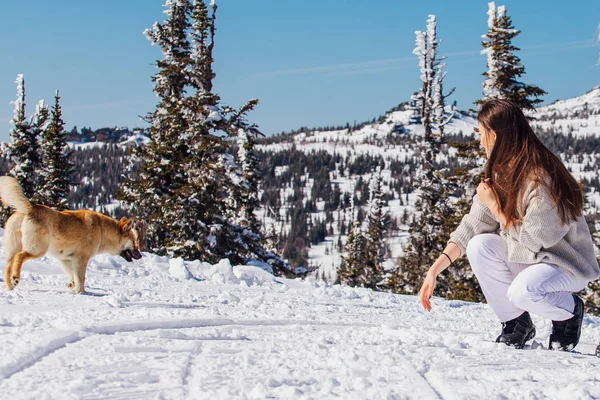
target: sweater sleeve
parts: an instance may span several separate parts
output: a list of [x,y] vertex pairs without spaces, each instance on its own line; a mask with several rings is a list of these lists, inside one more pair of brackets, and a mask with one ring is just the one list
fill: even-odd
[[454,242],[460,248],[461,256],[465,254],[467,245],[470,239],[476,235],[483,233],[489,233],[496,232],[499,227],[499,223],[496,221],[491,212],[480,200],[477,194],[473,199],[473,203],[469,213],[462,218],[461,222],[454,232],[451,233],[449,241]]
[[549,248],[555,245],[566,235],[570,228],[570,224],[563,224],[558,208],[553,199],[551,194],[543,184],[536,189],[529,191],[524,199],[525,209],[525,213],[520,224],[516,224],[507,231],[511,237],[530,250],[535,253],[539,252],[542,248]]

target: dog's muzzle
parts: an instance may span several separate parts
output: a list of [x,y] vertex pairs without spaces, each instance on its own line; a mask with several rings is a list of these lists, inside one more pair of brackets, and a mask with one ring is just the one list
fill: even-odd
[[120,256],[124,258],[127,262],[131,262],[134,260],[132,259],[138,260],[142,258],[142,255],[140,251],[136,249],[130,250],[131,249],[126,249],[120,253]]

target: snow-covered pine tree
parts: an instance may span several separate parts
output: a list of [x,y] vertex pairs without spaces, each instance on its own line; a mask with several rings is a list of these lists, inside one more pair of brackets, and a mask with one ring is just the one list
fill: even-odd
[[366,239],[360,228],[360,224],[357,219],[355,209],[354,196],[350,196],[350,228],[349,233],[344,250],[341,263],[337,271],[337,283],[344,284],[350,286],[359,286],[361,282],[361,277],[363,272],[365,251],[366,247]]
[[443,82],[447,72],[443,70],[446,65],[443,61],[446,57],[438,57],[435,65],[436,71],[432,84],[432,108],[433,114],[432,119],[433,129],[436,133],[441,145],[445,143],[445,135],[444,131],[445,127],[454,117],[454,110],[453,108],[449,114],[446,111],[446,104],[445,100],[454,92],[455,88],[451,89],[449,93],[445,94],[443,92]]
[[432,120],[433,114],[433,95],[432,88],[436,73],[436,54],[438,42],[436,36],[436,20],[434,15],[430,15],[427,21],[427,32],[416,31],[416,46],[412,53],[419,57],[419,65],[421,72],[422,89],[412,96],[420,112],[421,122],[424,128],[424,138],[425,142],[432,142],[433,126]]
[[41,163],[39,139],[36,135],[37,130],[32,129],[31,123],[27,120],[25,112],[25,82],[22,74],[19,74],[16,79],[17,89],[17,98],[13,103],[15,107],[13,118],[11,122],[13,126],[10,133],[11,141],[8,146],[6,154],[7,158],[13,166],[9,174],[18,180],[26,197],[30,199],[34,198],[36,194],[36,186]]
[[483,98],[474,103],[479,104],[491,99],[500,98],[512,101],[524,109],[532,110],[539,103],[544,101],[538,98],[545,95],[545,91],[536,86],[523,83],[518,79],[525,74],[525,69],[520,60],[514,53],[520,49],[512,45],[512,40],[521,33],[513,27],[511,18],[507,15],[505,6],[496,7],[495,2],[490,2],[488,12],[488,31],[483,37],[482,45],[484,49],[481,54],[487,54],[487,71],[482,74],[486,77],[483,86]]
[[[155,84],[154,90],[159,99],[156,109],[146,117],[151,126],[149,131],[150,141],[147,145],[135,148],[130,162],[132,166],[138,164],[137,174],[131,177],[123,184],[120,196],[130,207],[133,213],[147,221],[147,245],[153,251],[159,254],[176,253],[170,246],[178,227],[173,226],[174,222],[181,221],[179,225],[183,225],[187,218],[186,211],[177,203],[181,195],[178,193],[186,187],[186,170],[182,158],[189,154],[187,137],[188,125],[187,112],[183,105],[188,79],[187,69],[190,65],[191,48],[187,35],[191,25],[188,19],[191,8],[189,1],[181,1],[167,0],[165,4],[167,19],[162,23],[156,22],[152,28],[144,31],[149,40],[161,48],[163,59],[157,61],[158,73],[151,78]],[[208,236],[206,227],[202,227],[198,233],[201,238],[200,243]]]
[[258,177],[259,173],[258,168],[259,161],[255,153],[256,138],[257,132],[255,129],[238,129],[238,159],[241,166],[242,176],[244,180],[242,188],[240,203],[239,223],[249,228],[253,232],[260,233],[260,224],[256,216],[255,211],[261,206],[258,197]]
[[[58,89],[55,94],[55,101],[52,109],[50,123],[43,129],[41,146],[44,164],[40,173],[40,190],[39,188],[40,202],[45,205],[60,210],[68,208],[68,198],[70,190],[70,176],[73,170],[74,163],[71,160],[72,151],[68,150],[67,139],[67,133],[65,129],[65,124],[62,118],[62,110],[60,104],[60,98]],[[46,107],[46,121],[48,111]]]
[[40,100],[36,106],[35,114],[32,118],[31,125],[32,133],[35,137],[42,138],[42,142],[40,146],[41,154],[41,166],[38,172],[38,179],[36,183],[36,192],[31,199],[34,202],[40,204],[44,204],[42,190],[43,184],[44,168],[43,151],[44,153],[43,134],[46,129],[49,122],[50,112],[48,107],[43,100]]
[[[439,255],[446,244],[449,233],[444,230],[444,225],[452,210],[449,200],[449,184],[443,172],[438,169],[436,158],[445,142],[443,127],[452,117],[446,118],[444,110],[445,98],[442,92],[444,76],[443,65],[437,55],[437,25],[435,15],[429,15],[426,32],[417,31],[415,53],[419,58],[423,87],[415,97],[421,109],[421,120],[424,127],[424,133],[419,148],[421,158],[415,179],[414,186],[418,193],[418,197],[409,227],[409,243],[396,271],[388,279],[387,285],[392,291],[401,292],[416,293],[427,270]],[[439,276],[438,289],[445,291],[447,287],[447,276]]]
[[379,167],[377,171],[371,178],[369,189],[368,215],[367,213],[368,228],[366,238],[364,260],[359,286],[365,287],[373,289],[377,289],[383,280],[384,272],[383,263],[386,250],[385,238],[384,236],[389,219],[389,215],[383,211],[384,204],[381,169]]
[[[198,0],[194,3],[191,15],[192,24],[191,37],[192,48],[189,75],[190,86],[195,90],[195,95],[187,98],[187,108],[192,114],[205,117],[192,119],[190,126],[192,148],[201,157],[194,157],[189,164],[189,188],[192,196],[199,191],[213,193],[212,198],[204,197],[199,204],[214,211],[210,215],[202,211],[204,217],[202,221],[209,229],[208,244],[212,246],[205,246],[210,252],[207,256],[217,259],[227,257],[234,262],[243,262],[252,258],[269,263],[277,274],[288,274],[291,267],[275,254],[266,250],[260,230],[260,225],[253,212],[258,203],[256,190],[258,186],[256,169],[257,165],[253,150],[254,141],[260,133],[256,125],[246,122],[246,116],[258,103],[257,99],[250,100],[238,110],[227,106],[219,106],[219,97],[211,91],[215,74],[212,68],[217,6],[213,0],[210,4],[211,13],[203,1]],[[245,165],[228,152],[228,138],[234,138],[241,133],[245,134],[246,142],[246,156]],[[246,214],[243,220],[238,220],[241,214]],[[249,190],[256,189],[249,196]]]
[[241,129],[246,132],[259,132],[245,121],[245,116],[259,101],[251,100],[238,110],[219,105],[219,96],[212,92],[212,81],[215,76],[212,68],[217,5],[211,1],[211,13],[203,0],[168,0],[165,5],[168,18],[163,24],[157,22],[152,30],[145,32],[150,40],[162,48],[164,59],[157,62],[159,71],[153,79],[156,83],[155,90],[160,99],[157,109],[148,117],[153,126],[150,131],[151,141],[145,148],[138,150],[134,160],[140,160],[139,175],[123,185],[122,196],[138,213],[149,221],[149,239],[151,247],[158,253],[216,262],[226,257],[236,264],[250,258],[255,258],[269,263],[276,273],[285,273],[291,267],[278,256],[265,250],[259,234],[235,222],[242,206],[240,202],[231,200],[246,187],[241,168],[233,155],[228,153],[228,137],[236,137]]

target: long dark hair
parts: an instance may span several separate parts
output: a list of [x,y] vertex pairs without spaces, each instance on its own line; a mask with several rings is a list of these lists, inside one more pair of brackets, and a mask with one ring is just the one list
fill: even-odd
[[509,100],[495,99],[482,104],[478,116],[478,121],[486,131],[494,131],[496,135],[495,143],[487,161],[485,175],[490,179],[492,187],[497,195],[501,210],[508,220],[507,228],[522,220],[524,215],[520,215],[518,207],[524,188],[533,180],[535,186],[544,185],[552,196],[557,205],[559,214],[564,225],[577,218],[582,212],[584,204],[583,193],[581,187],[558,157],[545,147],[535,134],[519,106]]

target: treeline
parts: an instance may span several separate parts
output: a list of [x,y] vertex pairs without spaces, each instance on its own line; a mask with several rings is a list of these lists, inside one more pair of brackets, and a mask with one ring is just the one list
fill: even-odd
[[95,129],[90,128],[92,127],[83,127],[80,131],[76,125],[70,131],[66,133],[66,140],[71,142],[80,143],[100,142],[107,143],[119,143],[125,141],[135,135],[142,135],[147,136],[148,132],[145,128],[138,128],[130,129],[127,127],[106,127]]

